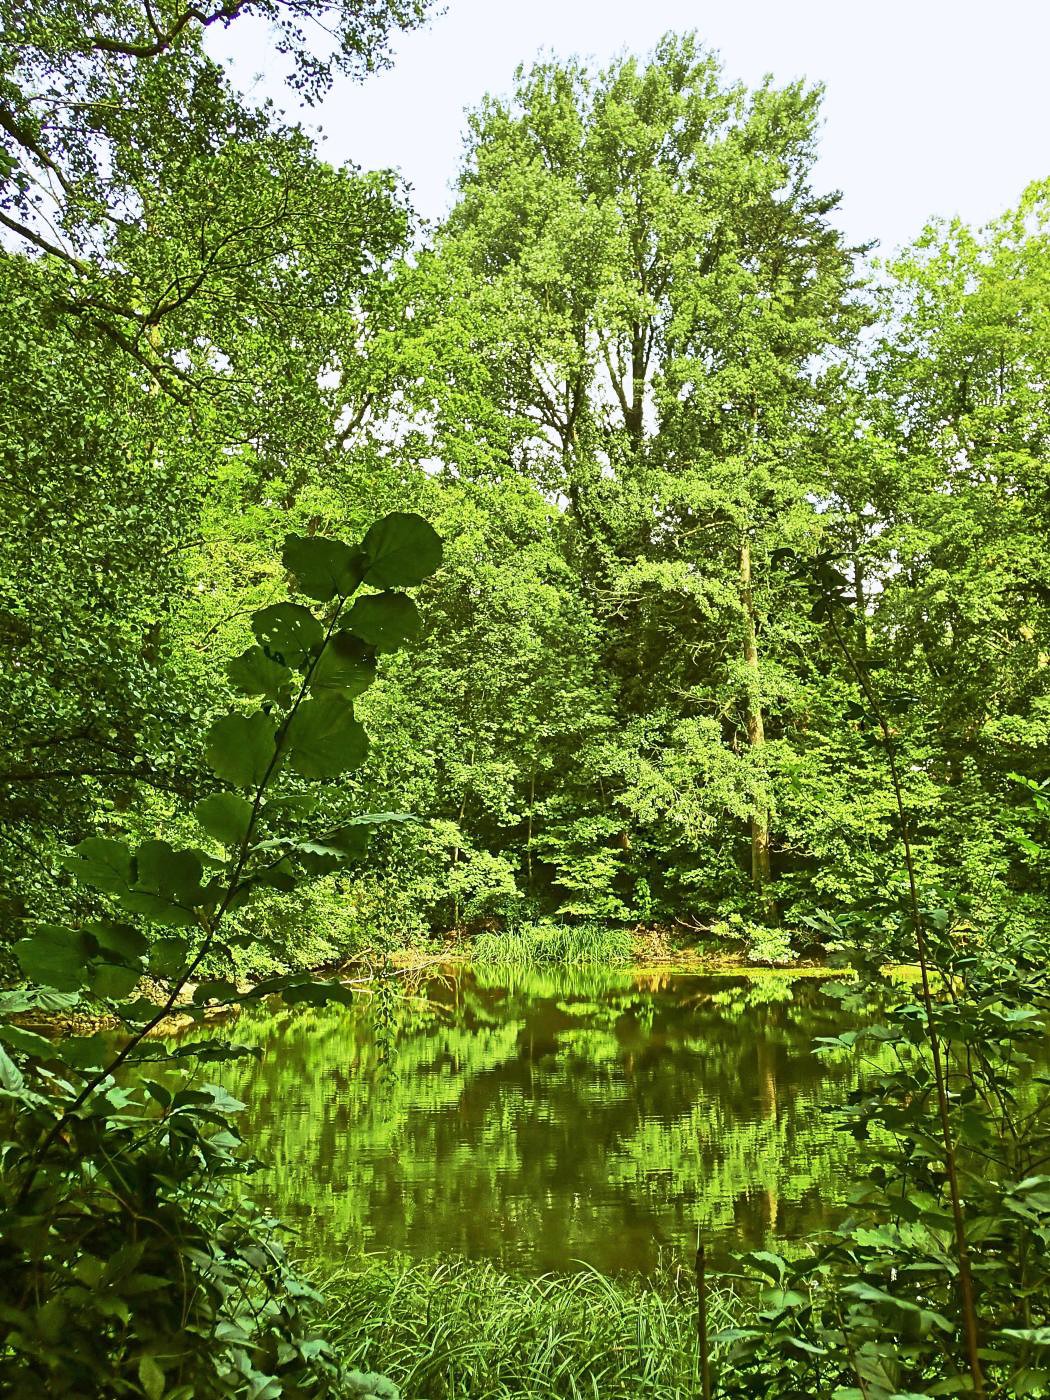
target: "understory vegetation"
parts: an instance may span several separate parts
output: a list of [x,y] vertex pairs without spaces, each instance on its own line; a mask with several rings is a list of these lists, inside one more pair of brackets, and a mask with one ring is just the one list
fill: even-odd
[[[849,244],[836,223],[838,194],[815,187],[820,88],[734,83],[696,35],[673,35],[598,72],[573,59],[543,59],[468,114],[463,162],[449,216],[425,228],[398,176],[327,163],[304,128],[235,91],[207,36],[263,20],[304,102],[385,63],[391,36],[425,21],[427,0],[100,1],[0,2],[0,870],[0,1392],[187,1400],[313,1396],[714,1395],[883,1400],[1050,1395],[1050,890],[1050,583],[1050,181],[1035,181],[987,228],[935,221],[884,262]],[[392,952],[444,947],[451,935],[485,964],[620,963],[647,937],[673,937],[770,965],[804,956],[853,971],[837,994],[881,1011],[814,1048],[858,1066],[843,1126],[864,1148],[854,1202],[837,1228],[784,1258],[770,1248],[742,1255],[732,1283],[636,1285],[594,1274],[518,1281],[481,1264],[379,1264],[316,1292],[285,1254],[282,1229],[249,1199],[256,1164],[220,1069],[254,1059],[232,1022],[169,1042],[157,1032],[276,997],[286,1005],[349,1006],[355,985],[314,971],[368,955],[379,1043],[393,1039]]]
[[[469,1396],[482,1400],[523,1400],[527,1397],[599,1396],[622,1400],[642,1394],[661,1400],[698,1393],[699,1380],[692,1274],[667,1277],[649,1284],[616,1282],[592,1270],[530,1279],[516,1278],[488,1264],[461,1261],[428,1263],[392,1260],[327,1280],[328,1336],[336,1350],[383,1365],[404,1394],[432,1400]],[[714,1292],[709,1300],[712,1324],[729,1326],[735,1314],[732,1295]]]

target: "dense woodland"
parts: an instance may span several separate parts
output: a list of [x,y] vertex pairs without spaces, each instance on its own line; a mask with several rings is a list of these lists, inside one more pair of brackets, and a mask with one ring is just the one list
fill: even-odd
[[[794,1282],[768,1264],[766,1321],[725,1341],[725,1395],[1048,1394],[1050,1202],[1041,1082],[1024,1045],[1044,1035],[1050,728],[1050,181],[1033,184],[988,228],[935,221],[900,252],[848,245],[836,223],[837,194],[815,183],[820,86],[737,85],[697,37],[682,35],[598,71],[572,59],[540,61],[469,115],[456,197],[443,224],[424,226],[398,177],[326,164],[303,128],[239,95],[207,52],[208,29],[264,18],[305,102],[385,62],[390,33],[426,20],[419,0],[210,0],[3,3],[0,37],[0,851],[5,1013],[69,1011],[83,991],[125,1022],[137,1060],[149,1031],[202,976],[218,1003],[253,981],[323,1000],[307,971],[359,952],[509,935],[534,923],[651,929],[775,963],[799,956],[923,964],[923,994],[884,1034],[903,1051],[855,1115],[911,1144],[880,1183],[926,1200],[908,1226],[879,1224]],[[238,1170],[235,1141],[210,1137],[228,1106],[210,1099],[181,1148],[148,1125],[175,1112],[163,1084],[137,1118],[98,1038],[82,1032],[61,1070],[37,1033],[11,1023],[0,1037],[5,1130],[3,1393],[167,1397],[344,1393],[328,1344],[303,1340],[217,1182]],[[138,1164],[120,1209],[146,1212],[166,1174],[179,1178],[164,1239],[228,1238],[230,1278],[262,1272],[271,1334],[221,1333],[233,1283],[216,1288],[189,1333],[226,1339],[214,1363],[175,1342],[160,1304],[98,1303],[135,1267],[157,1278],[168,1246],[160,1237],[115,1264],[125,1225],[99,1184],[122,1151]],[[833,1307],[835,1269],[847,1270],[857,1333]],[[102,1240],[55,1225],[67,1212],[108,1223]],[[147,969],[162,993],[144,1009],[136,984]],[[292,787],[268,796],[287,752]],[[131,923],[106,924],[110,896]]]

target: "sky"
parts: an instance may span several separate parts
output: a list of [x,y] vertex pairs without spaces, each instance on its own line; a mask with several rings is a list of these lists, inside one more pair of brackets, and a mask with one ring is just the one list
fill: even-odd
[[213,53],[229,62],[233,80],[245,92],[270,96],[318,135],[326,159],[373,168],[394,167],[411,184],[413,205],[426,219],[439,219],[448,207],[462,152],[463,113],[486,93],[509,93],[516,65],[546,54],[582,56],[602,65],[624,50],[645,55],[667,30],[693,30],[722,57],[726,76],[754,85],[767,73],[784,83],[801,77],[826,87],[816,189],[843,191],[838,221],[853,242],[878,241],[877,253],[887,254],[916,237],[930,216],[954,217],[980,225],[1013,205],[1029,181],[1050,178],[1050,0],[720,0],[447,0],[445,10],[417,32],[396,36],[393,68],[360,82],[341,78],[321,107],[302,111],[280,83],[280,68],[261,28],[241,22],[208,40]]

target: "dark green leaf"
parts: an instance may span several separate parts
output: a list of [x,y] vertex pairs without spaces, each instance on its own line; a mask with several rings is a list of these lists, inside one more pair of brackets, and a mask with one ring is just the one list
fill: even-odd
[[225,846],[232,848],[240,847],[247,833],[253,810],[253,803],[238,794],[224,792],[213,794],[201,800],[194,809],[194,815],[204,831]]
[[233,687],[243,694],[260,696],[270,700],[276,700],[289,691],[294,678],[291,670],[286,666],[272,659],[259,645],[249,648],[238,657],[231,659],[227,664],[227,674]]
[[362,640],[382,651],[397,650],[405,641],[418,635],[421,625],[420,615],[413,601],[403,593],[387,592],[358,598],[346,617],[344,626]]
[[294,576],[299,591],[319,601],[327,601],[337,595],[342,596],[353,592],[360,582],[362,562],[349,547],[341,542],[315,536],[290,535],[285,539],[282,557],[286,569]]
[[338,632],[333,635],[324,649],[311,677],[311,690],[340,689],[349,699],[357,696],[370,686],[376,675],[376,661],[374,652],[359,639],[347,632]]
[[103,963],[97,965],[90,971],[89,982],[90,990],[98,996],[120,998],[126,996],[134,989],[142,974],[142,969],[118,964]]
[[88,977],[87,969],[94,952],[94,943],[80,932],[55,925],[38,925],[31,936],[14,944],[14,953],[27,979],[59,990],[72,991],[85,985]]
[[235,713],[220,718],[209,730],[206,753],[208,763],[218,777],[239,788],[256,788],[263,780],[274,756],[276,728],[270,718],[260,711],[247,716]]
[[85,925],[86,930],[91,933],[101,947],[121,960],[129,962],[139,960],[145,955],[148,946],[146,938],[136,929],[128,925],[99,921],[94,921]]
[[252,619],[252,629],[257,639],[270,655],[287,666],[298,667],[319,648],[324,639],[324,631],[319,621],[309,609],[301,605],[286,602],[273,605],[256,612]]
[[88,838],[74,847],[73,852],[63,857],[61,863],[80,881],[105,892],[118,893],[127,888],[131,881],[131,856],[127,846],[121,841],[103,838]]
[[308,778],[333,777],[359,766],[367,754],[368,742],[364,729],[355,718],[352,705],[338,694],[328,694],[302,702],[288,727],[287,736],[289,745],[288,762],[295,771]]
[[164,840],[151,840],[142,843],[136,853],[136,877],[135,888],[160,895],[174,903],[190,907],[200,902],[203,896],[201,888],[202,864],[196,853],[190,850],[176,849]]
[[365,535],[363,549],[369,563],[363,581],[378,588],[407,587],[419,584],[439,567],[442,559],[441,539],[427,521],[414,513],[392,513],[373,524]]
[[177,935],[157,939],[150,947],[149,956],[150,971],[156,976],[166,979],[176,978],[185,969],[189,944],[187,939]]

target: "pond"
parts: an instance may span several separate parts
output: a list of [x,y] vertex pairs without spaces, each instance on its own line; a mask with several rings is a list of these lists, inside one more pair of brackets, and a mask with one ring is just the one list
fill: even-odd
[[668,1247],[695,1248],[698,1228],[716,1255],[772,1243],[784,1249],[833,1223],[842,1210],[858,1149],[829,1111],[843,1102],[858,1073],[851,1055],[816,1056],[812,1041],[857,1024],[858,1012],[846,1013],[835,985],[815,977],[677,975],[561,968],[543,972],[456,968],[428,978],[394,1012],[394,1026],[379,1038],[368,997],[356,1008],[259,1008],[240,1017],[232,1038],[261,1047],[263,1058],[226,1066],[222,1082],[251,1106],[242,1127],[249,1146],[268,1166],[252,1183],[253,1197],[298,1227],[310,1254],[330,1261],[395,1250],[419,1258],[449,1251],[535,1273],[590,1264],[603,1270],[648,1271]]

